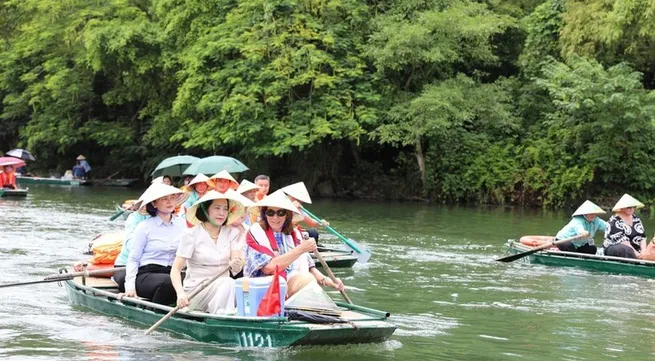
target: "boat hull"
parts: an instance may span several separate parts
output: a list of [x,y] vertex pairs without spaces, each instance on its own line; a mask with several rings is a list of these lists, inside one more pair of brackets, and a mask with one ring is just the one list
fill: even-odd
[[[386,340],[394,331],[396,327],[386,321],[386,316],[379,315],[356,321],[357,329],[350,324],[317,325],[299,321],[290,321],[285,318],[261,318],[211,315],[207,317],[200,313],[183,313],[179,312],[160,325],[160,330],[165,330],[201,341],[233,346],[250,347],[284,347],[298,345],[327,345],[379,342]],[[92,294],[97,290],[71,281],[66,281],[65,285],[70,301],[74,304],[111,316],[117,317],[149,327],[163,317],[165,310],[153,311],[127,301],[122,302],[110,297]]]
[[140,179],[132,179],[124,178],[122,179],[93,179],[88,181],[88,184],[92,186],[109,187],[130,187],[136,184]]
[[27,196],[29,190],[25,189],[2,189],[0,192],[0,197],[19,197],[23,198]]
[[[351,268],[357,261],[357,257],[350,252],[333,249],[327,249],[323,250],[319,249],[320,253],[327,264],[329,268]],[[317,267],[323,267],[313,254],[312,256],[313,260],[314,260]]]
[[74,186],[86,185],[87,181],[82,179],[64,179],[52,178],[30,177],[17,177],[16,182],[21,185],[37,184],[48,185]]
[[[551,266],[568,267],[573,267],[606,273],[632,275],[655,278],[655,262],[631,259],[621,259],[613,257],[549,250],[547,251],[539,252],[522,258],[517,260],[524,263],[539,264]],[[511,240],[508,244],[508,252],[511,254],[516,254],[528,251],[530,247]]]

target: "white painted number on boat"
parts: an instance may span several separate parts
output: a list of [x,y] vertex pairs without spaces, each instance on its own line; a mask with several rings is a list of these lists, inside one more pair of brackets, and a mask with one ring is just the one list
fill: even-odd
[[240,338],[240,342],[242,347],[273,347],[272,340],[271,336],[269,335],[264,336],[258,333],[246,332],[241,332]]

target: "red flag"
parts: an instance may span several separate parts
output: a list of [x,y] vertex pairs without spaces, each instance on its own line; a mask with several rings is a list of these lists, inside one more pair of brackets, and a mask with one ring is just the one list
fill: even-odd
[[279,315],[281,310],[280,294],[279,273],[277,265],[275,271],[273,275],[273,279],[266,293],[262,299],[258,308],[257,316],[266,316]]

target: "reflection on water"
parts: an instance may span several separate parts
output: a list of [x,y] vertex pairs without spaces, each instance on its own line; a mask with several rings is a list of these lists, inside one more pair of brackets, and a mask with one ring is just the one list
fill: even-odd
[[[554,234],[568,219],[568,213],[503,207],[452,207],[411,203],[336,202],[324,201],[312,205],[311,209],[345,234],[369,247],[373,254],[370,263],[334,272],[347,283],[349,295],[357,303],[391,312],[398,329],[389,341],[379,344],[278,349],[247,349],[220,347],[164,332],[143,336],[143,328],[128,322],[94,313],[70,305],[63,290],[55,283],[0,289],[0,357],[7,360],[301,360],[531,360],[599,360],[606,359],[655,360],[655,280],[517,263],[498,263],[493,261],[505,252],[505,241],[529,234]],[[115,203],[138,196],[139,191],[80,187],[32,187],[26,200],[0,199],[0,284],[38,279],[83,258],[81,252],[96,234],[122,228],[120,221],[108,222]],[[655,221],[646,218],[646,230],[655,230]],[[325,234],[325,242],[338,242],[335,236]]]

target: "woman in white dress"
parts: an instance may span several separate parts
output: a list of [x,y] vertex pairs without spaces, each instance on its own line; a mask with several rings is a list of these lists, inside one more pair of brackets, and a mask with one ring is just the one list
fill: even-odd
[[[239,230],[225,225],[231,208],[237,203],[246,207],[254,204],[233,190],[229,190],[224,193],[209,191],[188,210],[186,216],[187,221],[194,226],[186,231],[180,242],[171,271],[171,280],[177,294],[177,306],[184,307],[210,313],[229,313],[235,309],[235,289],[234,282],[227,272],[189,301],[187,294],[200,286],[203,280],[208,279],[229,268],[230,272],[235,275],[242,270],[244,263],[244,255],[239,240]],[[182,285],[181,271],[185,264],[187,265],[186,275]]]

